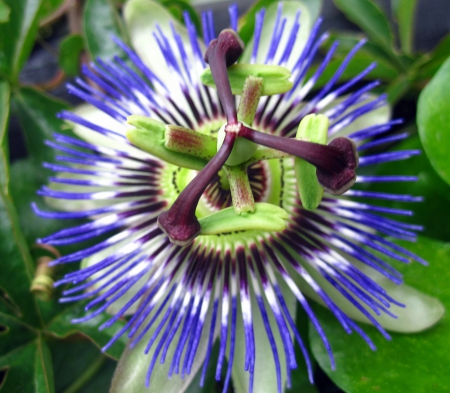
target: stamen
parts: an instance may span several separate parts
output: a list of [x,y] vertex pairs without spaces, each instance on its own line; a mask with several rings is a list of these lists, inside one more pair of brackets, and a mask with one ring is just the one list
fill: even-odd
[[167,235],[170,239],[172,243],[182,246],[189,245],[200,233],[201,229],[200,224],[195,215],[196,208],[200,198],[216,173],[221,169],[231,152],[236,138],[236,133],[232,132],[228,132],[220,149],[214,157],[196,177],[180,194],[174,203],[168,211],[162,213],[158,218],[158,225]]
[[238,136],[248,139],[258,144],[276,149],[303,159],[316,167],[317,171],[317,177],[320,183],[326,191],[334,195],[340,195],[349,189],[354,183],[356,179],[355,171],[358,165],[358,157],[355,144],[350,139],[342,137],[334,139],[328,146],[315,143],[286,138],[263,133],[252,129],[243,125]]
[[234,210],[238,216],[242,213],[253,212],[255,211],[255,203],[253,194],[247,173],[247,167],[244,163],[238,166],[225,166],[224,169],[227,174],[231,192]]
[[217,153],[217,145],[216,138],[180,126],[170,125],[166,125],[164,146],[169,150],[190,155],[209,160]]
[[248,76],[245,81],[243,91],[239,105],[238,110],[238,118],[240,122],[247,124],[251,126],[252,125],[263,89],[264,85],[264,81],[261,77]]

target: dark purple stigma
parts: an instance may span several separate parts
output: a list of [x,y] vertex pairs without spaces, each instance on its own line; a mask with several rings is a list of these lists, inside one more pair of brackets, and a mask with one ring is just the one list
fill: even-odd
[[189,245],[201,232],[201,228],[195,213],[199,200],[209,184],[225,163],[232,150],[238,133],[241,127],[237,120],[237,115],[234,98],[232,94],[227,71],[227,67],[235,63],[244,50],[244,44],[233,30],[225,30],[220,33],[219,37],[211,42],[205,54],[205,61],[210,64],[212,74],[216,85],[220,100],[227,118],[226,134],[224,142],[218,152],[195,178],[180,194],[172,206],[158,217],[158,225],[168,236],[172,243],[183,246]]
[[214,157],[186,188],[180,194],[170,209],[160,214],[158,218],[158,225],[167,235],[170,239],[172,243],[183,246],[189,245],[200,233],[201,229],[200,225],[195,215],[196,208],[203,193],[213,178],[222,167],[230,154],[232,150],[236,137],[236,133],[227,133],[223,144],[218,152]]
[[226,116],[228,124],[237,124],[237,113],[235,105],[235,101],[230,86],[227,68],[235,63],[244,50],[244,44],[238,35],[232,30],[225,29],[221,32],[218,38],[211,41],[205,55],[205,61],[209,64],[213,78],[217,88],[218,95]]
[[341,137],[334,139],[328,146],[320,144],[267,134],[257,131],[243,125],[240,131],[239,136],[252,141],[258,144],[272,148],[295,156],[303,159],[316,167],[318,181],[326,191],[334,195],[340,195],[349,189],[354,183],[356,179],[356,175],[355,171],[358,166],[359,161],[357,151],[354,142],[347,138]]
[[316,173],[319,182],[326,191],[334,195],[341,195],[351,188],[355,182],[356,178],[356,169],[359,163],[359,159],[356,147],[354,143],[351,139],[343,137],[339,137],[330,142],[327,147],[338,151],[337,163],[336,165],[333,161],[320,167],[316,166],[317,170]]

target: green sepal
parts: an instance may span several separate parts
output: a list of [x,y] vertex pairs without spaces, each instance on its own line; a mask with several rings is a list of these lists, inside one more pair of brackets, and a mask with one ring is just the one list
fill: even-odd
[[189,169],[200,170],[204,168],[208,161],[205,159],[200,158],[187,154],[171,151],[165,147],[165,138],[166,124],[144,116],[137,115],[133,115],[127,118],[128,123],[136,128],[128,130],[126,134],[127,138],[132,144],[141,149],[166,162]]
[[217,139],[214,137],[197,132],[180,126],[172,125],[166,125],[165,130],[165,148],[175,152],[187,154],[200,158],[208,160],[212,159],[216,153]]
[[[263,79],[263,87],[261,95],[266,96],[285,93],[293,87],[293,83],[289,79],[291,75],[290,71],[284,67],[273,65],[236,64],[227,68],[232,92],[235,95],[241,95],[244,89],[245,82],[248,76],[258,77]],[[211,72],[210,68],[207,68],[200,77],[203,84],[215,88],[215,84]]]
[[[307,210],[313,210],[317,208],[322,199],[324,191],[317,178],[315,166],[300,158],[294,157],[294,167],[299,195],[303,207]],[[317,115],[311,114],[303,118],[299,125],[295,139],[322,144],[326,144],[328,132],[329,120],[325,115]]]
[[255,203],[255,211],[252,213],[242,213],[239,215],[236,214],[233,207],[226,208],[210,215],[199,219],[201,227],[201,231],[200,235],[214,235],[238,231],[257,230],[275,232],[283,231],[286,227],[286,221],[289,216],[285,210],[275,205],[264,203]]

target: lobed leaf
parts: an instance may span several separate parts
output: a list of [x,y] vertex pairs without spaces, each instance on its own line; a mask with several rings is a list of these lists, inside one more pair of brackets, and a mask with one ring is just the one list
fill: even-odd
[[405,54],[411,55],[413,51],[414,18],[417,4],[417,0],[397,0],[392,4],[396,5],[393,8],[397,19],[399,32],[399,36],[402,49]]
[[19,314],[25,322],[38,327],[41,323],[38,307],[36,302],[29,290],[34,271],[34,265],[26,242],[21,230],[18,216],[9,191],[9,169],[8,160],[6,130],[9,112],[9,88],[6,82],[0,82],[0,185],[0,255],[2,255],[0,262],[1,273],[0,276],[0,288],[5,291],[10,302],[16,306]]
[[37,32],[39,19],[39,13],[42,0],[3,0],[3,3],[10,9],[9,22],[0,24],[0,37],[3,37],[0,41],[0,75],[9,81],[13,84],[17,84],[20,71],[29,55],[34,43],[35,36]]
[[127,38],[122,21],[112,1],[110,0],[88,0],[85,5],[83,16],[83,32],[87,48],[92,59],[100,58],[103,60],[110,60],[116,55],[123,57],[124,53],[112,39],[113,34],[126,42]]
[[42,167],[42,162],[55,162],[55,156],[59,154],[56,150],[52,149],[45,145],[45,140],[52,140],[55,132],[69,135],[73,135],[64,122],[56,117],[57,113],[68,108],[67,104],[59,100],[53,98],[34,89],[28,88],[21,88],[15,96],[15,101],[21,124],[25,137],[29,156],[37,168],[40,168],[39,177],[39,181],[43,181],[53,172]]
[[333,0],[334,4],[344,13],[346,17],[360,27],[371,39],[382,47],[386,52],[391,53],[392,52],[393,36],[392,29],[386,16],[374,1],[370,0]]
[[74,76],[78,75],[80,67],[80,56],[84,47],[83,36],[76,34],[65,37],[61,42],[59,48],[59,56],[58,61],[59,65],[64,72],[68,76]]

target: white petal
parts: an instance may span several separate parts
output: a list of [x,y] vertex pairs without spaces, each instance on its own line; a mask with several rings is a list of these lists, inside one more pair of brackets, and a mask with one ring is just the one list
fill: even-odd
[[184,68],[178,48],[171,26],[173,24],[174,29],[180,36],[183,43],[188,58],[192,65],[196,64],[186,28],[173,18],[169,11],[158,3],[150,0],[129,0],[124,7],[124,16],[133,47],[144,63],[161,81],[166,88],[165,90],[155,86],[158,91],[171,94],[169,95],[178,105],[182,105],[184,110],[188,109],[186,100],[182,97],[180,87],[180,73],[167,66],[166,60],[153,34],[157,31],[157,26],[159,26],[163,34],[167,39],[172,49],[171,53],[176,58],[181,70],[185,69]]
[[[352,259],[352,263],[357,265],[365,274],[383,287],[390,296],[401,303],[405,304],[405,308],[393,305],[388,310],[398,316],[397,320],[385,314],[378,316],[371,310],[362,304],[378,321],[385,328],[392,331],[404,333],[412,333],[424,330],[432,326],[440,320],[445,311],[443,306],[438,299],[421,292],[410,286],[405,284],[397,285],[378,273],[367,267]],[[321,275],[315,271],[308,269],[311,274],[319,285],[327,292],[338,307],[354,320],[365,323],[370,323],[364,315],[358,310],[346,299]],[[304,294],[321,304],[325,305],[320,298],[304,280],[300,278],[294,272],[293,277],[295,281]]]
[[183,380],[179,375],[174,375],[169,379],[168,373],[175,349],[180,337],[180,331],[176,334],[170,347],[167,353],[166,359],[164,364],[160,364],[159,360],[160,354],[155,364],[150,382],[150,389],[145,388],[145,380],[148,369],[158,343],[158,338],[147,355],[144,352],[148,342],[155,331],[165,312],[165,308],[156,320],[153,326],[148,332],[132,350],[128,345],[119,360],[110,389],[110,393],[122,393],[126,392],[139,393],[157,392],[166,393],[184,393],[187,389],[202,365],[205,358],[208,339],[212,308],[210,307],[206,316],[206,320],[202,335],[190,375],[185,375]]
[[[272,351],[257,302],[251,289],[252,294],[251,298],[254,335],[255,345],[256,348],[253,393],[270,393],[277,392],[277,379]],[[235,356],[232,373],[233,383],[236,393],[247,393],[249,385],[249,373],[244,370],[246,345],[241,311],[239,306],[237,322]],[[276,344],[281,367],[282,387],[286,386],[286,359],[281,337],[270,306],[265,302],[268,316]],[[296,299],[292,292],[281,279],[279,284],[291,316],[295,319],[297,303]]]
[[[312,27],[319,14],[321,6],[321,1],[309,0],[302,0],[300,1],[285,1],[280,3],[283,5],[282,19],[287,18],[282,38],[278,46],[275,58],[275,62],[277,65],[283,54],[291,30],[295,20],[295,16],[298,10],[301,10],[300,19],[300,28],[294,45],[287,63],[285,67],[292,71],[293,67],[301,54],[308,38]],[[259,45],[256,63],[265,63],[266,57],[272,39],[279,3],[275,3],[267,8],[260,40]],[[253,37],[248,44],[240,61],[242,63],[249,63],[251,58],[254,44]]]
[[[342,136],[346,136],[352,133],[368,128],[372,126],[384,124],[390,121],[392,117],[392,109],[390,105],[386,103],[386,104],[374,110],[368,112],[357,118],[351,123],[343,128],[333,135],[333,139]],[[362,105],[366,104],[378,98],[379,97],[373,94],[369,94],[367,100],[351,107],[345,111],[345,113],[340,117],[343,117]],[[336,100],[321,112],[326,112],[327,109],[339,104],[349,96],[345,96]]]
[[[136,148],[124,141],[117,140],[99,133],[81,125],[75,123],[71,123],[74,133],[82,139],[94,145],[106,147],[132,154],[135,157],[144,159],[149,157],[149,155]],[[71,111],[89,122],[108,130],[112,131],[125,136],[127,129],[132,128],[127,124],[121,123],[99,109],[89,104],[82,104]]]

